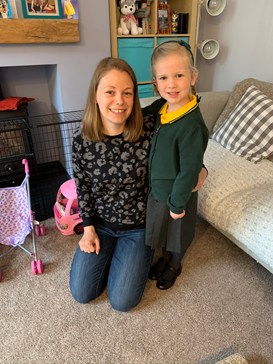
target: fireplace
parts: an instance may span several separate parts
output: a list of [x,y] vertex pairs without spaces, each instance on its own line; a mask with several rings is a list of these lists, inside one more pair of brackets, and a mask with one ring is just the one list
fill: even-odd
[[[21,159],[28,158],[30,170],[30,185],[31,207],[35,212],[37,220],[42,221],[53,216],[53,207],[58,189],[63,182],[72,177],[71,143],[73,130],[78,127],[82,117],[82,110],[76,111],[63,112],[63,99],[61,91],[61,79],[57,63],[49,64],[44,62],[40,64],[32,64],[0,67],[0,94],[2,85],[3,94],[1,98],[13,96],[35,98],[33,102],[28,103],[26,108],[20,110],[0,111],[0,189],[21,184],[24,173],[24,167]],[[73,103],[77,96],[70,89],[69,94],[69,108],[73,108]]]

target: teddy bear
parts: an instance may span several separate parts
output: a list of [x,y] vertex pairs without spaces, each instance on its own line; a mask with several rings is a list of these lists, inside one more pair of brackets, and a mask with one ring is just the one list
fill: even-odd
[[135,0],[121,0],[120,3],[120,13],[121,11],[120,23],[118,29],[118,35],[127,35],[131,33],[133,35],[138,35],[143,33],[143,29],[139,27],[138,26],[137,21],[134,15],[132,14],[134,14],[136,10],[135,5]]

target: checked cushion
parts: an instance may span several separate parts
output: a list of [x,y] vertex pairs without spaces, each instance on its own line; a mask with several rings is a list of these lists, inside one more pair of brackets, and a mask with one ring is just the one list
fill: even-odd
[[219,129],[218,129],[210,137],[232,152],[252,162],[256,163],[265,158],[269,157],[273,152],[273,101],[264,94],[253,85],[252,84],[246,91],[233,110]]

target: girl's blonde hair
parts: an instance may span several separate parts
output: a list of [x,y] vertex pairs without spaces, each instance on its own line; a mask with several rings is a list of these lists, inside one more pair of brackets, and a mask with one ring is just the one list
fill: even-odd
[[101,60],[98,64],[94,72],[90,85],[82,122],[82,134],[85,139],[91,141],[102,141],[104,138],[103,129],[103,125],[99,108],[96,99],[96,93],[100,81],[110,70],[117,70],[123,72],[127,72],[133,83],[134,99],[132,111],[126,122],[123,134],[126,141],[132,142],[137,141],[142,133],[143,127],[143,118],[138,93],[137,81],[134,72],[127,62],[121,59],[108,57]]
[[[179,41],[174,40],[170,40],[162,43],[157,46],[154,50],[152,55],[151,62],[153,80],[155,80],[156,76],[155,69],[155,65],[159,59],[160,59],[171,54],[179,54],[184,57],[186,56],[188,59],[189,65],[191,72],[197,76],[198,76],[198,71],[194,64],[194,58],[189,44],[181,40]],[[196,94],[195,88],[196,87],[192,86],[192,94]]]

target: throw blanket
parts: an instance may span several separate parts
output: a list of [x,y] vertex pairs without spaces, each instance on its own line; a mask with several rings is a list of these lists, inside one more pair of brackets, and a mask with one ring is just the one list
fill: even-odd
[[273,230],[272,226],[273,216],[273,163],[268,160],[263,160],[256,164],[248,161],[232,153],[211,139],[205,154],[204,162],[209,171],[207,179],[199,193],[199,202],[198,211],[201,216],[253,257],[270,271],[273,272]]
[[19,97],[9,97],[0,101],[0,111],[11,110],[17,110],[21,105],[26,104],[30,101],[33,101],[34,99],[35,98]]

